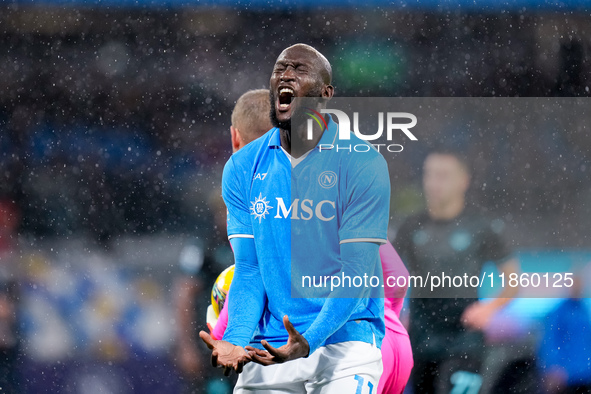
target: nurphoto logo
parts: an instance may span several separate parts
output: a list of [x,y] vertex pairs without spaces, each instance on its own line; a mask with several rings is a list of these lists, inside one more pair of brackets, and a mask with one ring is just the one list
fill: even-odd
[[[360,139],[364,141],[374,141],[380,138],[385,134],[387,141],[391,142],[395,136],[400,134],[400,133],[412,141],[418,141],[417,137],[409,130],[417,125],[417,117],[411,113],[405,112],[378,112],[378,130],[372,134],[364,134],[360,131],[359,122],[359,112],[353,112],[353,123],[351,128],[351,122],[349,117],[344,111],[335,109],[320,109],[320,112],[306,107],[306,114],[310,117],[307,121],[307,139],[312,141],[314,124],[315,122],[324,132],[328,127],[322,114],[330,114],[335,117],[339,125],[338,130],[338,137],[339,141],[346,141],[351,139],[351,131]],[[367,144],[360,144],[345,146],[340,144],[336,146],[337,150],[345,150],[359,152],[367,152],[372,148]],[[387,144],[371,143],[379,152],[381,147],[385,147],[387,151],[393,153],[400,152],[404,149],[402,145],[395,143]],[[331,149],[336,147],[331,144],[318,144],[319,151]]]

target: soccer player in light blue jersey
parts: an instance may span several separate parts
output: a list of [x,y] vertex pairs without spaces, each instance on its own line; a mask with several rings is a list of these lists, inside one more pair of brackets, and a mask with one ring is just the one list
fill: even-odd
[[[338,126],[328,115],[323,133],[310,141],[300,140],[301,134],[291,130],[291,118],[297,108],[291,99],[295,97],[319,97],[324,105],[333,95],[331,66],[324,56],[308,45],[298,44],[284,50],[277,59],[270,82],[271,116],[275,128],[233,155],[225,166],[223,177],[223,195],[228,211],[228,235],[234,249],[236,266],[229,306],[229,322],[223,340],[213,340],[205,331],[199,334],[212,350],[212,364],[241,373],[234,393],[370,393],[376,389],[382,370],[380,347],[384,332],[384,300],[361,296],[369,293],[351,287],[323,298],[294,297],[291,290],[299,285],[299,277],[292,278],[294,273],[305,275],[306,267],[310,267],[310,273],[353,276],[381,276],[379,245],[385,243],[389,214],[390,184],[385,160],[375,149],[362,153],[338,149]],[[352,134],[348,143],[366,144]]]

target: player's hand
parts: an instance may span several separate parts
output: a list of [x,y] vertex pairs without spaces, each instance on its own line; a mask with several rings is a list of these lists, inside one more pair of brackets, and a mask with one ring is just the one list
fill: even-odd
[[478,301],[469,305],[464,311],[461,317],[461,321],[466,328],[477,330],[484,330],[489,324],[495,312],[495,308],[492,304]]
[[262,365],[269,365],[281,363],[295,359],[308,356],[310,348],[306,339],[297,331],[289,320],[287,315],[283,317],[284,325],[289,335],[287,343],[279,348],[272,347],[267,341],[263,340],[261,342],[262,346],[267,350],[258,349],[248,346],[246,348],[252,361],[256,362]]
[[249,354],[242,347],[234,345],[229,342],[221,340],[214,340],[209,334],[204,331],[200,331],[199,335],[200,337],[212,351],[211,360],[212,366],[223,368],[225,377],[229,375],[233,369],[238,374],[242,373],[243,366],[251,360]]

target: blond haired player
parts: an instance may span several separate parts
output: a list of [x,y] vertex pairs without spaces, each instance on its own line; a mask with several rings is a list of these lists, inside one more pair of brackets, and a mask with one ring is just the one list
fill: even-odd
[[[176,281],[176,311],[179,328],[177,342],[177,363],[182,372],[188,377],[195,377],[202,371],[202,364],[201,357],[195,342],[195,323],[199,317],[194,316],[196,300],[202,288],[194,272],[186,275]],[[231,133],[232,149],[234,153],[272,128],[269,116],[269,90],[265,89],[249,90],[238,99],[232,113],[230,129]]]

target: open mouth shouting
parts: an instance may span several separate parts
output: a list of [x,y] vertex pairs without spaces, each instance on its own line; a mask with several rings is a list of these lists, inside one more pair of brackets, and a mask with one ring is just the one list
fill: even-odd
[[290,87],[286,86],[280,86],[278,89],[278,93],[276,103],[276,107],[277,111],[285,113],[289,111],[291,107],[291,101],[295,94],[294,90]]

